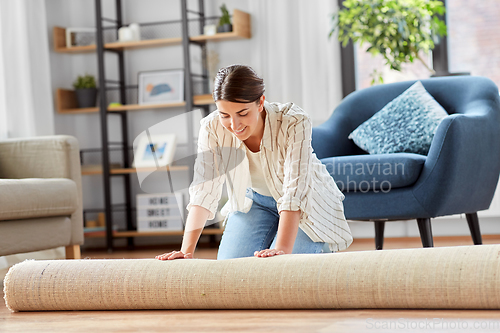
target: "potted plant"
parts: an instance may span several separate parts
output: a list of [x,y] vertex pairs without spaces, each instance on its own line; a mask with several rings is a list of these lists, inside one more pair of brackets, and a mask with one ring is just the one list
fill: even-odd
[[220,19],[219,18],[219,23],[217,28],[217,32],[231,32],[232,30],[232,26],[229,13],[225,4],[223,4],[220,8],[222,12],[222,15]]
[[86,75],[84,76],[78,76],[73,85],[76,94],[78,106],[80,108],[87,108],[96,106],[97,91],[95,77],[92,75]]
[[[436,16],[444,14],[445,8],[441,1],[429,0],[345,0],[341,9],[331,17],[334,24],[329,37],[338,29],[338,39],[345,46],[351,40],[361,45],[365,42],[371,44],[367,50],[374,55],[381,54],[390,68],[399,72],[403,63],[412,63],[416,59],[422,62],[432,75],[436,72],[429,67],[421,57],[420,52],[428,53],[434,46],[440,36],[446,35],[446,24]],[[383,78],[381,72],[375,70],[372,76],[372,84],[378,82],[383,84]]]

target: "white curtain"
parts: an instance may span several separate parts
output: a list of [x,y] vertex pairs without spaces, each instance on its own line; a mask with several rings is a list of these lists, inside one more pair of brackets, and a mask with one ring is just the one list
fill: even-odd
[[318,125],[326,120],[341,100],[342,95],[340,59],[340,47],[336,37],[328,38],[331,25],[331,16],[338,8],[336,1],[330,0],[287,0],[257,1],[251,0],[249,5],[252,15],[253,37],[249,41],[255,49],[253,63],[258,65],[266,84],[266,98],[271,101],[282,102],[293,102],[302,107],[311,117],[314,125]]
[[[11,137],[24,137],[54,134],[54,111],[51,93],[48,36],[44,0],[0,0],[0,140]],[[0,257],[0,283],[11,265],[29,258],[48,259],[64,258],[64,247],[46,251]]]
[[54,131],[54,112],[51,88],[48,35],[44,0],[14,0],[7,1],[1,0],[0,5],[0,139],[10,137],[23,137],[45,135],[52,135]]

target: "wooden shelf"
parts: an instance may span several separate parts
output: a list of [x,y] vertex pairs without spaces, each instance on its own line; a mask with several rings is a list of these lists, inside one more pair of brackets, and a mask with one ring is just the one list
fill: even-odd
[[61,53],[84,53],[95,52],[97,46],[93,45],[83,46],[78,46],[67,48],[66,41],[66,29],[61,27],[53,27],[53,33],[54,51]]
[[95,52],[96,48],[96,46],[94,45],[90,45],[86,46],[77,46],[69,48],[65,47],[55,48],[55,51],[59,53],[90,53]]
[[149,109],[166,108],[177,107],[181,107],[186,105],[187,104],[183,100],[183,102],[168,103],[156,104],[131,104],[113,107],[108,107],[108,111],[111,112],[131,111],[135,111]]
[[[107,49],[111,49],[118,50],[142,48],[167,46],[170,45],[178,45],[182,43],[182,38],[171,38],[167,39],[158,39],[138,41],[128,42],[117,42],[107,43],[103,46]],[[96,52],[96,45],[80,46],[67,47],[66,42],[66,28],[56,26],[53,29],[53,34],[54,48],[55,52],[64,53],[81,53]]]
[[204,35],[194,36],[189,39],[195,41],[223,41],[243,39],[247,39],[251,38],[251,25],[250,14],[236,9],[234,9],[232,18],[233,30],[232,32],[218,33],[214,35],[208,36]]
[[[56,94],[56,109],[58,113],[63,114],[97,113],[100,109],[98,107],[88,108],[78,108],[77,104],[75,91],[67,89],[57,89]],[[136,111],[163,108],[183,107],[187,104],[183,100],[182,102],[155,104],[131,104],[118,106],[108,107],[108,112]],[[211,94],[206,94],[204,95],[200,95],[194,96],[194,105],[205,105],[214,103]]]
[[154,47],[159,47],[173,45],[180,45],[182,42],[182,38],[169,38],[167,39],[156,39],[136,41],[126,42],[119,42],[107,43],[103,46],[107,49],[123,50],[128,49],[134,49]]
[[84,113],[99,112],[99,107],[87,108],[78,108],[77,102],[76,95],[74,90],[62,89],[57,89],[56,94],[56,109],[58,113],[69,113],[73,114],[80,113]]
[[164,171],[188,171],[190,167],[181,165],[177,166],[173,165],[175,166],[169,166],[158,168],[154,167],[146,168],[129,168],[126,169],[124,168],[110,170],[112,174],[124,174],[142,172]]
[[193,97],[193,101],[194,105],[204,105],[213,104],[215,103],[211,94],[205,94],[203,95],[196,95]]
[[[130,174],[140,172],[166,171],[170,170],[171,171],[185,171],[189,170],[189,167],[180,165],[181,166],[170,166],[159,168],[154,167],[148,168],[123,168],[115,167],[111,166],[110,174]],[[102,165],[81,165],[82,175],[97,175],[102,174]]]
[[99,112],[99,108],[97,107],[93,107],[95,108],[76,108],[60,110],[58,108],[58,113],[63,114],[73,114],[92,113],[97,113]]
[[[82,175],[95,175],[102,174],[102,165],[98,164],[94,165],[82,165],[81,168]],[[111,169],[116,169],[120,168],[120,165],[118,164],[113,164],[113,162],[110,166]]]
[[[233,12],[232,23],[233,21],[233,32],[219,33],[210,36],[202,35],[190,37],[190,40],[199,42],[208,41],[222,41],[244,39],[251,38],[251,25],[250,14],[236,9]],[[121,50],[146,48],[155,47],[160,47],[172,45],[180,45],[182,42],[182,37],[177,38],[159,39],[145,40],[129,42],[117,42],[107,43],[103,46],[107,49]],[[54,48],[55,52],[64,53],[82,53],[95,52],[97,45],[79,46],[68,48],[66,46],[66,29],[62,27],[54,27],[53,32]]]
[[[158,236],[177,235],[182,236],[184,233],[183,229],[178,231],[153,231],[149,232],[129,231],[119,231],[114,234],[114,237],[137,237],[144,236],[142,237]],[[212,229],[205,229],[202,231],[202,235],[218,235],[223,233],[223,229],[214,228]]]
[[[175,230],[171,231],[153,231],[149,232],[129,231],[113,231],[113,238],[139,237],[143,237],[166,236],[182,236],[185,232],[182,230]],[[210,228],[202,230],[202,235],[222,235],[224,229],[214,228]],[[84,234],[84,238],[101,238],[105,237],[105,232],[100,233],[94,233]]]

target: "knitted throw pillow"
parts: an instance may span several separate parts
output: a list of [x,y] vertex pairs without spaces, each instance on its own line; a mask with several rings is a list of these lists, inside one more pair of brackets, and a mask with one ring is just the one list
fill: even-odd
[[366,121],[360,125],[350,134],[348,138],[353,140],[359,147],[371,154],[397,153],[399,152],[414,153],[423,155],[427,155],[435,132],[439,124],[448,114],[443,108],[425,89],[421,82],[418,81]]

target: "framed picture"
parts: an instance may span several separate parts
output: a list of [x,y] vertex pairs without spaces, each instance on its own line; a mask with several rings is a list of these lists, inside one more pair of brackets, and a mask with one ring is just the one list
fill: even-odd
[[182,102],[184,101],[184,69],[176,69],[174,70],[150,71],[138,73],[138,104],[156,104]]
[[139,140],[134,152],[134,158],[133,167],[137,168],[150,167],[165,167],[171,163],[175,152],[176,140],[175,134],[165,134],[163,135],[143,135]]

